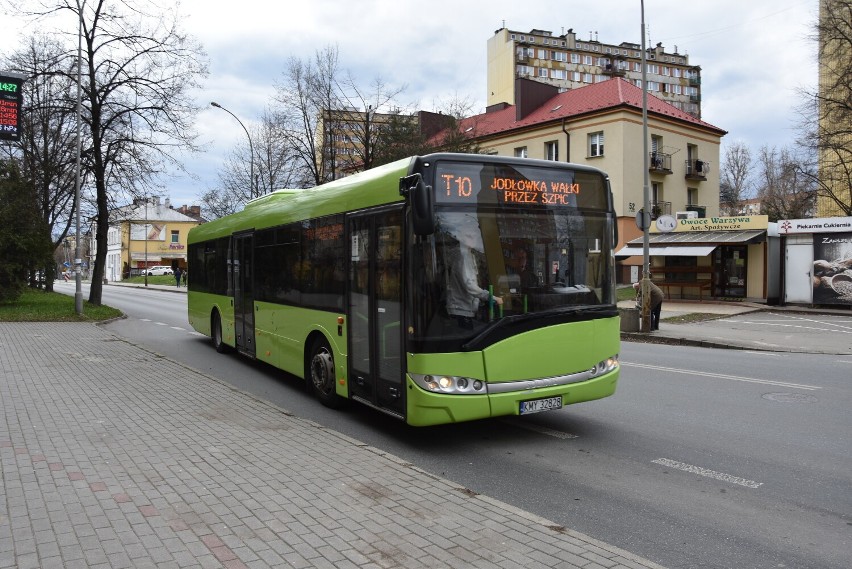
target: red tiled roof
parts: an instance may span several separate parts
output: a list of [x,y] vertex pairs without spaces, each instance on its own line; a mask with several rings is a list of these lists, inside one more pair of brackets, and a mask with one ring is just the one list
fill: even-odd
[[[624,107],[630,107],[642,111],[642,89],[620,78],[616,78],[564,92],[554,96],[521,120],[516,120],[516,105],[509,105],[503,109],[466,118],[460,121],[459,126],[462,133],[467,132],[470,136],[481,137],[591,113]],[[707,129],[713,130],[723,136],[726,132],[720,128],[696,118],[661,99],[649,93],[647,106],[649,114],[661,115]]]

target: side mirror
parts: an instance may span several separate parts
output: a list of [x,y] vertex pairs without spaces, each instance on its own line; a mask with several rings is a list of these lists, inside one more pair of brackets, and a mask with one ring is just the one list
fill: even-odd
[[435,230],[435,223],[434,204],[432,187],[425,184],[419,174],[415,174],[400,179],[400,193],[407,197],[412,216],[413,228],[415,235],[421,236],[425,236],[433,234]]

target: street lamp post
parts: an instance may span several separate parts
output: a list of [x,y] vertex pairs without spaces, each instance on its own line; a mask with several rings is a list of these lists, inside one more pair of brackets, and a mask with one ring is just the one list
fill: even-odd
[[210,102],[211,106],[221,109],[231,115],[243,128],[247,136],[250,148],[251,159],[250,160],[250,190],[252,198],[258,197],[256,190],[256,184],[254,172],[254,153],[252,140],[248,130],[240,119],[236,115],[226,108],[215,102]]
[[649,333],[651,329],[650,267],[649,250],[649,226],[647,222],[650,209],[649,197],[650,189],[649,170],[647,162],[649,154],[648,149],[647,77],[644,4],[644,0],[640,0],[641,14],[641,54],[642,76],[642,113],[643,135],[642,165],[643,173],[643,264],[641,287],[642,304],[641,311],[642,330]]

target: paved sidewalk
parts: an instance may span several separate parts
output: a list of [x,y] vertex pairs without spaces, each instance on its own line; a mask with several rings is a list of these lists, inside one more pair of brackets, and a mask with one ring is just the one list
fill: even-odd
[[186,568],[305,567],[370,568],[504,567],[612,569],[660,567],[646,560],[430,474],[381,451],[265,403],[200,372],[133,345],[95,325],[82,323],[0,323],[0,567]]
[[[817,354],[852,355],[852,311],[845,308],[815,308],[796,306],[770,306],[756,303],[744,302],[664,300],[662,308],[660,329],[649,334],[638,332],[621,332],[622,340],[717,348]],[[665,319],[696,313],[714,314],[717,319],[684,323],[676,323]],[[633,301],[621,301],[619,308],[633,308]]]

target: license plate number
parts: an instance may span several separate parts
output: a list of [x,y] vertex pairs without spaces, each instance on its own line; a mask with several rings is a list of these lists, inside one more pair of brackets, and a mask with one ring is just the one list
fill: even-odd
[[562,407],[562,399],[561,395],[556,397],[553,397],[520,402],[519,413],[522,415],[552,410],[561,409]]

